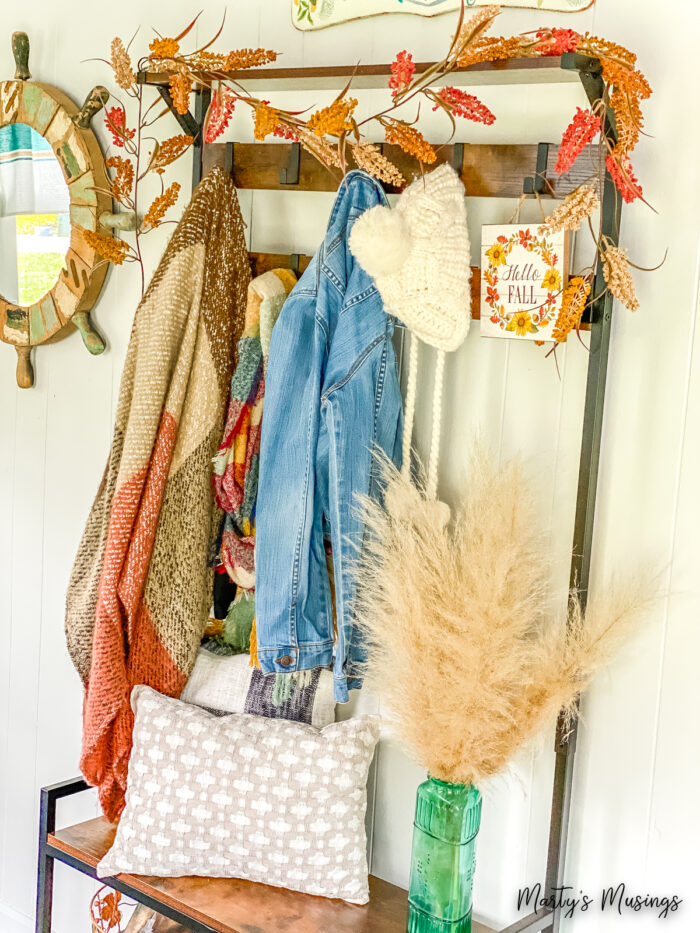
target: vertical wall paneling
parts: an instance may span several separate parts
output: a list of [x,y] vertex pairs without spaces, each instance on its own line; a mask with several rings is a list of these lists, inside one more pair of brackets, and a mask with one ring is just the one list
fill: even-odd
[[12,577],[11,620],[10,637],[4,648],[8,651],[10,668],[9,672],[7,744],[8,760],[12,762],[12,787],[5,801],[5,838],[13,841],[12,851],[3,858],[2,890],[18,898],[16,905],[21,912],[28,913],[31,909],[31,893],[26,884],[26,873],[34,858],[35,797],[33,792],[36,764],[42,605],[43,545],[47,430],[48,386],[50,379],[50,362],[47,358],[37,375],[35,388],[21,399],[14,440],[14,456],[12,516],[12,547],[9,559]]
[[0,368],[0,391],[3,402],[0,406],[0,498],[0,635],[3,647],[0,651],[0,762],[4,763],[0,770],[0,879],[4,868],[4,847],[2,842],[7,836],[8,804],[10,789],[10,776],[7,764],[10,760],[9,724],[11,657],[11,633],[13,578],[11,561],[13,537],[13,499],[15,452],[14,440],[16,424],[15,381],[13,351],[3,347],[7,352],[3,356],[3,364]]

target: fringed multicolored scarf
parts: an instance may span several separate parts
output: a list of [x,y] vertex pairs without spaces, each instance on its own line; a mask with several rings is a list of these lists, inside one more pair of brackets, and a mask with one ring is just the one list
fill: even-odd
[[144,683],[165,694],[179,697],[192,668],[206,623],[212,592],[211,557],[219,521],[211,491],[211,462],[219,442],[237,342],[241,334],[250,271],[236,191],[230,178],[217,168],[197,187],[136,313],[121,384],[115,427],[107,467],[76,556],[67,597],[66,630],[69,652],[85,686],[84,723],[81,768],[88,782],[97,786],[105,816],[114,821],[123,809],[133,718],[129,702],[132,686]]
[[222,625],[217,627],[216,642],[221,641],[222,650],[247,651],[254,614],[255,560],[255,514],[258,484],[260,443],[265,387],[265,373],[272,330],[286,298],[296,283],[296,276],[288,269],[274,269],[255,278],[249,285],[244,332],[238,346],[238,363],[232,378],[230,403],[222,441],[214,461],[213,485],[218,505],[225,513],[220,552],[220,560],[230,578],[239,588]]

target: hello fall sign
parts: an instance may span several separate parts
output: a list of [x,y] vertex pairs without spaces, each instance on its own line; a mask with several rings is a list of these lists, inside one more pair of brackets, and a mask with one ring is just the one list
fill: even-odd
[[568,232],[559,231],[553,234],[539,234],[539,223],[528,224],[486,225],[482,227],[481,268],[481,335],[544,341],[552,339],[552,332],[562,305],[562,296],[568,269],[569,240]]
[[[431,16],[461,9],[461,0],[291,0],[293,25],[302,30],[313,30],[352,20],[381,14],[396,13],[412,13],[424,16]],[[576,12],[589,8],[595,0],[501,0],[499,6],[527,8],[566,12]],[[488,5],[493,0],[465,0],[465,8]]]

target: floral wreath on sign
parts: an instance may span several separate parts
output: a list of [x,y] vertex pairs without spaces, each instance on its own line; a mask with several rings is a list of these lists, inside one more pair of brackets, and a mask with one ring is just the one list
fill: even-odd
[[[536,333],[549,324],[553,316],[557,297],[561,291],[561,275],[557,269],[558,255],[553,252],[545,236],[539,239],[534,237],[529,229],[516,231],[509,237],[502,235],[498,236],[495,243],[487,250],[488,264],[483,276],[488,287],[485,301],[491,309],[490,321],[506,331],[522,336],[528,333]],[[498,273],[499,267],[507,265],[507,259],[516,245],[533,253],[538,254],[547,267],[540,284],[547,292],[547,297],[541,305],[530,311],[521,308],[516,312],[506,312],[498,289],[499,277]]]
[[[214,53],[211,49],[224,27],[205,45],[187,53],[181,45],[195,25],[196,19],[175,38],[158,36],[150,42],[148,54],[138,60],[138,71],[169,75],[169,92],[178,114],[187,114],[194,87],[209,88],[213,95],[203,128],[204,142],[213,142],[225,131],[238,105],[251,108],[256,141],[270,137],[297,142],[339,178],[355,165],[390,186],[401,187],[407,182],[400,170],[365,133],[379,130],[388,144],[396,145],[417,160],[420,169],[437,161],[437,152],[416,126],[422,102],[445,114],[455,132],[459,119],[490,125],[497,118],[476,96],[444,82],[453,72],[478,63],[524,57],[560,56],[571,51],[600,60],[604,87],[600,98],[588,108],[578,108],[561,139],[555,172],[565,175],[587,147],[597,139],[603,158],[594,160],[590,178],[571,192],[537,231],[540,235],[560,230],[578,230],[584,222],[589,225],[603,268],[606,288],[630,311],[638,308],[627,252],[593,229],[591,218],[600,205],[598,194],[607,169],[623,201],[645,200],[629,159],[643,129],[642,103],[651,95],[651,87],[636,66],[636,56],[623,46],[604,38],[563,28],[544,28],[508,37],[486,35],[501,10],[496,6],[484,6],[466,18],[463,2],[456,29],[443,58],[418,74],[412,54],[405,49],[396,55],[388,82],[390,99],[381,111],[360,120],[356,115],[358,99],[349,94],[353,79],[330,103],[306,115],[304,111],[283,109],[248,92],[241,71],[275,62],[278,53],[261,48]],[[93,247],[111,263],[139,262],[143,270],[139,237],[165,222],[165,215],[178,200],[180,186],[176,181],[166,186],[162,178],[166,169],[189,149],[194,139],[183,133],[158,144],[150,128],[168,109],[156,114],[157,100],[145,107],[143,87],[132,64],[129,48],[118,37],[113,40],[109,62],[120,90],[137,103],[137,123],[130,126],[124,100],[107,110],[107,124],[117,148],[125,151],[108,159],[113,174],[111,195],[133,216],[134,244],[95,232],[88,236]],[[596,261],[570,278],[552,338],[561,343],[573,329],[578,329],[583,313],[597,296],[590,295]],[[161,189],[141,218],[139,185],[148,175],[160,177]],[[615,134],[604,132],[608,110],[614,118]]]

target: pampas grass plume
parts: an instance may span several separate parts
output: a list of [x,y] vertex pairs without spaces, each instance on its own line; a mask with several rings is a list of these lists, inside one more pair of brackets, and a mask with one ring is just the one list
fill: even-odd
[[365,678],[387,703],[397,736],[412,757],[439,780],[479,785],[506,768],[518,751],[564,711],[569,721],[576,713],[578,696],[598,670],[607,663],[639,619],[640,609],[649,599],[648,585],[633,583],[623,588],[599,592],[584,614],[576,597],[570,600],[568,611],[553,619],[546,613],[549,569],[523,467],[516,459],[500,466],[482,446],[473,454],[468,489],[451,524],[444,504],[427,498],[423,481],[416,487],[390,464],[384,462],[385,506],[368,500],[363,503],[364,519],[371,530],[358,566],[358,622],[370,643]]

